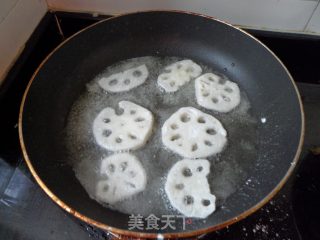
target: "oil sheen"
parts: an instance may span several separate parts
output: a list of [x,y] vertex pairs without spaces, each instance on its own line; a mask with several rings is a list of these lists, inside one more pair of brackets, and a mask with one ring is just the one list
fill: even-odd
[[[121,61],[111,66],[106,66],[106,69],[93,79],[89,80],[85,90],[74,103],[68,117],[68,122],[65,134],[66,143],[69,153],[69,162],[72,166],[76,176],[91,198],[95,199],[95,187],[99,178],[99,168],[102,159],[114,153],[99,146],[93,136],[92,125],[95,118],[101,110],[109,106],[120,112],[118,108],[118,102],[124,100],[133,102],[151,111],[155,120],[152,134],[145,146],[130,152],[139,159],[146,171],[147,177],[147,185],[144,191],[130,198],[105,207],[129,214],[139,214],[146,216],[153,214],[157,216],[168,214],[180,214],[171,207],[164,190],[165,181],[168,172],[173,165],[183,158],[164,147],[161,140],[161,128],[165,120],[180,108],[190,106],[198,109],[217,118],[223,125],[227,131],[228,143],[222,152],[214,156],[208,157],[211,166],[208,180],[211,191],[217,198],[217,211],[223,211],[222,205],[227,204],[228,197],[236,191],[238,187],[244,184],[250,173],[250,169],[257,159],[257,141],[256,130],[258,122],[256,117],[251,113],[249,99],[239,84],[241,92],[241,100],[239,105],[229,113],[220,113],[206,109],[198,105],[195,98],[194,79],[173,93],[167,93],[160,88],[157,83],[157,77],[163,71],[164,67],[183,59],[175,57],[167,57],[163,58],[148,56]],[[99,79],[143,64],[147,65],[149,75],[145,83],[129,91],[116,93],[105,92],[98,84]],[[202,74],[211,72],[218,73],[213,69],[204,65],[200,62],[196,62],[203,70]]]

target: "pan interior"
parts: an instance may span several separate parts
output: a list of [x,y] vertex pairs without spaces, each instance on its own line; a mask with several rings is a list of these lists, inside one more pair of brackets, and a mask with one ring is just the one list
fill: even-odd
[[[77,177],[89,194],[94,198],[96,184],[101,178],[99,171],[101,159],[114,154],[112,151],[107,151],[97,145],[92,132],[92,126],[94,119],[103,108],[110,107],[118,110],[118,101],[128,100],[147,108],[154,114],[155,124],[151,138],[145,146],[135,151],[131,151],[142,163],[148,175],[148,182],[146,190],[142,193],[111,206],[115,209],[128,214],[139,214],[146,217],[153,214],[160,218],[164,215],[179,215],[179,213],[173,210],[164,192],[164,186],[168,172],[175,163],[184,158],[163,147],[161,140],[161,128],[164,122],[168,118],[181,107],[192,106],[204,112],[214,116],[222,122],[228,133],[228,144],[222,153],[208,158],[211,163],[211,173],[209,177],[209,183],[218,200],[217,204],[220,209],[228,208],[222,204],[239,186],[243,185],[250,174],[250,170],[256,162],[257,156],[256,130],[258,122],[250,113],[250,104],[246,94],[242,92],[241,104],[234,110],[229,113],[218,113],[201,107],[196,103],[194,85],[194,81],[191,81],[175,93],[166,93],[159,88],[156,81],[157,77],[166,66],[183,59],[172,57],[161,58],[157,57],[140,57],[116,63],[97,76],[94,80],[88,83],[85,91],[75,103],[70,112],[66,129],[66,145],[70,153],[70,164],[75,170]],[[145,84],[130,91],[118,93],[106,93],[98,84],[98,80],[111,75],[142,64],[146,64],[150,74]],[[204,73],[215,72],[212,68],[200,64]],[[159,199],[156,203],[151,199]]]
[[[256,125],[254,145],[257,149],[255,163],[248,165],[249,181],[243,181],[234,193],[228,197],[223,205],[227,207],[216,212],[204,221],[196,220],[185,231],[191,231],[216,226],[240,215],[261,201],[272,191],[286,174],[295,156],[300,140],[302,119],[300,106],[296,91],[287,72],[274,56],[257,42],[246,34],[220,22],[196,15],[172,12],[150,12],[128,15],[102,22],[74,37],[54,52],[37,73],[29,90],[24,105],[22,124],[23,141],[31,164],[45,185],[62,201],[70,207],[90,218],[112,227],[128,229],[128,215],[105,208],[90,198],[75,176],[73,169],[68,162],[71,156],[65,143],[65,134],[72,106],[86,90],[86,84],[93,79],[107,67],[122,60],[145,56],[155,56],[161,59],[168,56],[175,56],[191,59],[225,75],[233,81],[237,82],[251,103],[250,113],[258,120],[265,119],[265,123]],[[156,232],[182,232],[182,226],[175,229],[156,230]],[[142,105],[152,110],[150,103],[146,101]],[[155,232],[155,230],[143,230],[147,232]],[[153,202],[161,200],[153,198]]]

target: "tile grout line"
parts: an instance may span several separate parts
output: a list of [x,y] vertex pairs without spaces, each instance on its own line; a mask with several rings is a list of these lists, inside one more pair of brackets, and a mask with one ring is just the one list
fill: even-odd
[[315,13],[315,12],[320,5],[320,0],[318,0],[317,4],[316,5],[311,14],[311,15],[307,21],[307,22],[304,27],[303,30],[303,32],[306,32],[308,26],[311,20]]
[[8,10],[7,14],[5,14],[5,15],[1,21],[0,20],[0,24],[7,18],[17,5],[21,0],[17,0],[13,6]]

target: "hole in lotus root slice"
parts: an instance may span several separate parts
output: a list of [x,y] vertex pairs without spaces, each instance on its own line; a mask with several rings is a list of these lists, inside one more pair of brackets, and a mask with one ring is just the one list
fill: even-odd
[[209,92],[207,91],[203,91],[202,94],[203,97],[208,97],[209,96]]
[[190,117],[187,113],[183,113],[180,118],[181,121],[185,123],[190,121]]
[[172,124],[171,127],[171,129],[175,130],[178,129],[178,125],[176,124]]
[[145,119],[141,117],[139,117],[135,119],[135,122],[140,122],[145,121]]
[[200,202],[204,205],[202,206],[206,206],[206,207],[210,205],[211,204],[210,200],[206,199],[204,199]]
[[106,118],[104,119],[103,120],[104,123],[109,123],[110,121],[110,119],[108,118]]
[[114,173],[115,169],[115,165],[113,164],[109,164],[108,169],[110,172],[110,173]]
[[216,133],[216,131],[212,128],[210,128],[206,130],[206,133],[210,135],[215,135]]
[[184,198],[184,204],[189,205],[194,203],[194,198],[192,196],[188,195],[187,194]]
[[103,131],[103,136],[105,137],[109,137],[112,133],[112,131],[108,129],[107,129]]
[[125,85],[129,85],[131,81],[129,80],[131,79],[125,79],[124,82]]
[[142,73],[140,70],[137,70],[133,71],[132,75],[135,77],[139,77],[143,74]]
[[211,99],[214,104],[215,102],[215,104],[219,102],[218,98],[214,97],[211,98]]
[[106,192],[108,192],[109,188],[109,185],[107,184],[106,183],[103,187],[103,191]]
[[196,143],[192,145],[191,151],[196,151],[198,149],[198,145]]
[[204,167],[200,166],[198,168],[197,166],[197,171],[200,172],[204,169],[202,168]]
[[128,163],[126,162],[122,162],[120,165],[120,169],[122,172],[126,170],[128,166]]
[[230,87],[227,87],[223,89],[228,93],[232,93],[233,91]]
[[136,136],[132,134],[128,134],[129,138],[133,140],[136,140],[138,138]]
[[110,81],[109,84],[111,86],[115,86],[118,82],[118,80],[116,79],[114,79]]
[[228,97],[224,95],[221,96],[224,101],[229,102],[232,100]]
[[184,184],[182,183],[178,183],[180,184],[176,184],[175,187],[176,189],[180,190],[184,189]]
[[174,134],[171,138],[171,141],[175,141],[181,138],[181,135],[177,134],[175,136]]
[[202,117],[200,117],[197,119],[198,123],[205,123],[206,122],[204,118]]
[[192,172],[191,169],[186,167],[186,169],[185,167],[182,171],[183,176],[187,177],[191,177],[192,176]]

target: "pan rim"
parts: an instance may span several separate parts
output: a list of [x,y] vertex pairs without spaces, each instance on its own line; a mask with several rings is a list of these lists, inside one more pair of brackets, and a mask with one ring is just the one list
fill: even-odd
[[[48,196],[60,207],[80,220],[104,230],[109,231],[114,235],[126,236],[142,238],[176,238],[197,236],[215,231],[223,228],[239,221],[245,218],[255,212],[267,203],[276,195],[286,182],[297,164],[301,152],[304,139],[305,129],[305,117],[301,97],[297,87],[289,71],[279,58],[264,44],[259,40],[244,30],[231,24],[207,15],[187,11],[173,10],[149,10],[147,11],[139,11],[121,14],[97,22],[83,29],[66,39],[50,52],[37,68],[33,74],[24,92],[20,107],[18,123],[19,136],[19,140],[24,159],[30,171],[37,183]],[[23,136],[23,126],[22,128],[24,106],[28,95],[28,93],[35,78],[42,67],[50,58],[50,57],[64,45],[79,34],[97,25],[98,24],[124,16],[145,13],[153,13],[151,12],[175,13],[179,13],[198,16],[219,22],[241,32],[254,40],[267,50],[278,62],[286,72],[295,90],[298,100],[300,108],[301,124],[300,138],[297,150],[289,168],[284,176],[278,184],[273,189],[269,194],[265,196],[262,200],[252,207],[243,212],[237,216],[227,220],[220,224],[191,231],[172,233],[150,233],[131,231],[113,227],[88,217],[69,206],[56,196],[45,184],[38,175],[34,168],[28,155]]]

